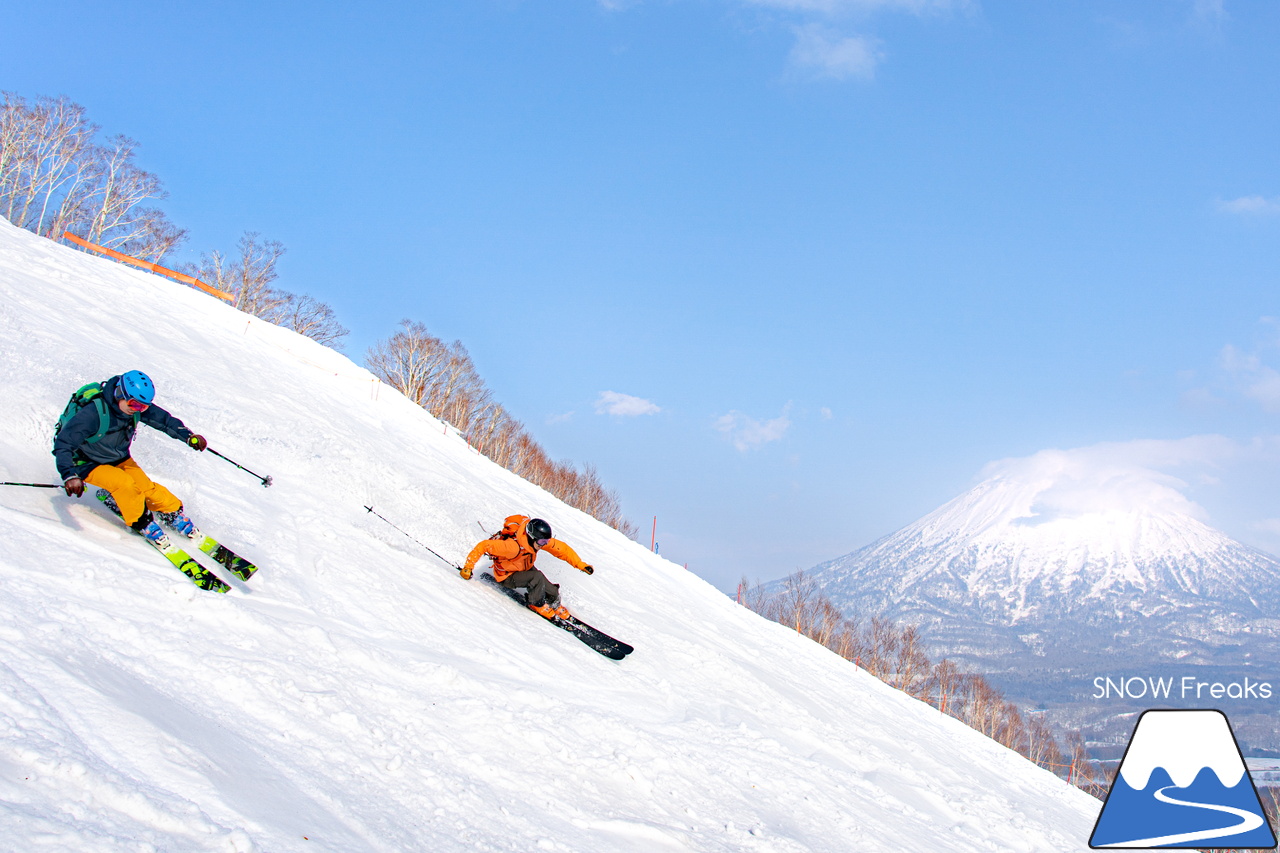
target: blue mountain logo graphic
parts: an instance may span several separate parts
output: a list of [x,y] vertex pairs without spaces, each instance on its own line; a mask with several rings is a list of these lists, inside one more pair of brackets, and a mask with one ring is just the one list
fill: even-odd
[[1200,848],[1207,846],[1246,849],[1274,849],[1278,843],[1264,812],[1227,717],[1217,710],[1148,710],[1140,717],[1089,842],[1092,849],[1135,848]]

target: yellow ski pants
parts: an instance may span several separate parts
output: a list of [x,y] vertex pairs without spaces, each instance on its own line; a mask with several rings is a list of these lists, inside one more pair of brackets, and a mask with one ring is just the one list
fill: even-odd
[[86,482],[109,491],[120,510],[126,524],[132,525],[142,517],[145,509],[150,509],[155,512],[173,512],[182,507],[182,502],[163,486],[153,482],[131,457],[115,465],[98,465],[85,478]]

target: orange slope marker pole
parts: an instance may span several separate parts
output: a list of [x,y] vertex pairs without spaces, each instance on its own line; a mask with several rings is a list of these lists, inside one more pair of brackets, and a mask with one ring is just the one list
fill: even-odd
[[116,251],[90,242],[67,231],[62,236],[66,239],[84,248],[107,256],[119,261],[136,266],[154,273],[162,275],[183,283],[197,287],[211,295],[229,302],[235,299],[233,295],[208,285],[193,277]]

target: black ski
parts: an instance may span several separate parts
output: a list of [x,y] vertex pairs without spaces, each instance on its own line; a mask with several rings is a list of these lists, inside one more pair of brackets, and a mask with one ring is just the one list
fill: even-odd
[[634,651],[634,647],[617,639],[582,621],[571,614],[567,619],[554,618],[547,620],[571,633],[588,646],[599,653],[614,660],[621,660]]
[[525,595],[516,590],[508,589],[497,582],[490,573],[479,574],[480,579],[526,609],[531,611],[552,624],[570,633],[586,645],[601,654],[614,660],[621,660],[634,651],[634,647],[609,635],[571,615],[567,619],[543,617],[528,606]]

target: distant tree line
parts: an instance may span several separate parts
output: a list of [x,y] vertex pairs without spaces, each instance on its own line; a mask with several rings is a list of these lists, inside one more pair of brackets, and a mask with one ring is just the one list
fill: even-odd
[[877,615],[864,622],[844,615],[801,571],[787,577],[780,592],[770,592],[761,584],[742,583],[744,606],[819,643],[888,684],[948,714],[1099,798],[1105,797],[1110,780],[1087,754],[1081,736],[1075,732],[1068,733],[1065,748],[1041,714],[1024,714],[981,675],[963,672],[949,658],[933,663],[925,653],[917,625],[898,624]]
[[[154,204],[168,197],[159,179],[133,162],[138,143],[120,134],[98,143],[99,126],[88,120],[85,108],[65,98],[37,97],[33,103],[11,92],[0,92],[0,214],[17,226],[56,240],[68,230],[90,242],[158,264],[187,239],[189,233],[173,224]],[[405,320],[400,330],[368,351],[368,365],[382,380],[461,432],[476,449],[499,464],[633,538],[639,532],[622,515],[616,494],[602,485],[594,468],[553,461],[518,421],[493,399],[461,342],[443,343],[420,324]],[[183,264],[179,270],[230,294],[235,308],[339,350],[347,333],[328,304],[278,288],[277,262],[285,252],[283,243],[246,231],[231,254],[215,251],[202,254],[198,263]]]
[[[85,108],[64,98],[39,97],[32,103],[8,91],[0,94],[0,213],[13,224],[56,240],[67,230],[89,241],[158,264],[189,236],[151,204],[168,197],[157,177],[134,164],[135,140],[115,135],[104,145],[95,141],[101,128],[87,119]],[[369,350],[368,365],[375,374],[440,419],[455,426],[480,453],[580,509],[633,537],[638,532],[622,515],[616,494],[602,485],[594,468],[552,461],[518,421],[493,399],[461,342],[443,343],[422,325],[405,320],[399,332]],[[231,254],[215,251],[202,254],[199,262],[184,264],[180,270],[232,295],[232,304],[241,311],[297,332],[338,350],[347,333],[328,304],[275,287],[278,261],[285,252],[283,243],[246,231]]]
[[593,466],[578,469],[573,463],[553,461],[520,423],[494,400],[461,341],[446,342],[430,333],[424,324],[406,319],[392,336],[369,349],[365,365],[383,381],[435,416],[458,430],[474,448],[498,464],[634,539],[639,530],[623,516],[617,494],[603,486]]
[[[168,197],[158,177],[135,164],[136,141],[120,134],[98,143],[100,127],[88,120],[85,108],[64,97],[37,97],[33,103],[11,92],[0,92],[0,215],[16,226],[56,240],[67,230],[88,241],[157,264],[188,239],[188,230],[177,227],[153,204]],[[330,305],[269,286],[276,278],[275,264],[285,248],[277,241],[261,241],[258,234],[246,233],[235,256],[227,258],[216,252],[203,256],[200,265],[187,264],[181,270],[233,295],[236,308],[338,348],[347,331],[338,322]]]

